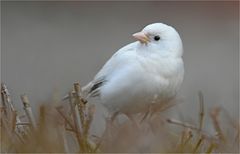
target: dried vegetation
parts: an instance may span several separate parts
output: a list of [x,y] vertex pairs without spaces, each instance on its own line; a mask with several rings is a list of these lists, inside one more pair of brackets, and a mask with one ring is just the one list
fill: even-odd
[[[84,153],[103,152],[147,152],[198,153],[231,152],[239,152],[239,121],[234,121],[224,109],[220,107],[216,107],[211,109],[210,113],[205,113],[203,93],[199,92],[199,121],[197,126],[189,123],[171,118],[166,118],[156,113],[147,112],[145,115],[137,115],[135,118],[139,126],[135,125],[129,120],[119,124],[117,120],[112,123],[107,120],[107,124],[106,129],[102,136],[92,136],[89,131],[95,112],[95,106],[90,104],[82,97],[79,83],[74,83],[73,90],[69,92],[69,98],[67,102],[58,102],[57,105],[49,102],[49,105],[43,105],[39,107],[39,115],[37,119],[34,116],[30,102],[25,94],[20,97],[23,104],[24,114],[22,115],[16,110],[12,102],[10,94],[5,84],[1,83],[1,104],[0,108],[1,148],[1,152],[17,153],[15,152],[27,153],[54,152],[63,153],[80,152]],[[209,133],[203,129],[206,117],[211,118],[212,123],[215,133]],[[231,136],[221,125],[229,125],[232,131]],[[174,104],[160,107],[163,112]],[[220,118],[221,113],[228,122],[223,122]],[[177,128],[179,129],[171,129],[171,127]]]

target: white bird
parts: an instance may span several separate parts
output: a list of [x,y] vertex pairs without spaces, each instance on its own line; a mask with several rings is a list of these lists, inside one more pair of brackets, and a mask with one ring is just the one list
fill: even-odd
[[151,103],[162,103],[163,101],[174,97],[179,89],[184,77],[184,66],[182,58],[183,50],[181,38],[176,30],[171,26],[161,23],[154,23],[147,26],[140,32],[133,34],[133,36],[137,41],[129,44],[118,50],[106,63],[96,75],[92,81],[83,88],[83,93],[87,94],[87,98],[92,97],[98,97],[100,101],[108,110],[109,114],[122,113],[129,114],[138,113],[144,110],[146,110]]

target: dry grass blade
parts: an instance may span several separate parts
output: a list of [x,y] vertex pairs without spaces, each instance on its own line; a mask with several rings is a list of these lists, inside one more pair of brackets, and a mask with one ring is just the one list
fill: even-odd
[[[74,132],[76,136],[78,144],[80,148],[80,152],[93,152],[94,148],[91,145],[88,140],[90,126],[93,118],[94,110],[95,110],[93,106],[88,106],[90,107],[86,108],[86,103],[87,103],[82,97],[80,85],[79,83],[74,83],[74,89],[75,91],[69,93],[68,95],[71,112],[72,117],[74,124],[75,125],[70,124],[72,128],[70,128],[71,132],[72,130],[76,130]],[[60,112],[62,111],[58,109],[58,111],[67,122],[67,123],[71,123],[67,116],[64,116],[63,112]],[[68,129],[66,128],[66,130],[70,130]],[[88,108],[88,113],[87,111]]]
[[173,119],[167,118],[169,119],[166,119],[167,122],[171,124],[175,124],[186,128],[190,128],[190,129],[199,131],[199,128],[198,128],[194,126],[180,121]]
[[21,121],[17,112],[15,109],[11,100],[10,94],[8,90],[6,85],[3,83],[1,83],[1,114],[0,119],[1,123],[0,127],[1,133],[1,142],[4,138],[4,141],[7,140],[6,142],[10,144],[6,148],[1,148],[1,150],[4,149],[6,150],[6,152],[13,146],[16,144],[19,144],[24,143],[25,139],[24,136],[26,133],[26,131],[23,126],[19,125],[16,124],[21,123]]
[[205,131],[202,130],[198,130],[200,129],[196,127],[187,123],[182,122],[177,120],[168,118],[169,119],[166,119],[167,122],[171,124],[173,124],[184,127],[184,128],[188,128],[192,130],[197,131],[199,133],[200,133],[201,136],[204,136],[205,139],[211,141],[217,140],[216,139],[216,138],[209,134]]
[[68,119],[66,115],[65,117],[65,114],[60,110],[62,110],[62,106],[58,106],[57,108],[56,106],[56,109],[60,115],[70,127],[72,131],[73,130],[75,132],[76,132],[75,128],[70,119],[69,118]]
[[[1,134],[1,152],[12,153],[32,153],[36,152],[40,153],[61,152],[69,153],[118,152],[134,152],[138,153],[153,152],[159,152],[164,153],[168,152],[181,153],[190,153],[235,152],[239,152],[238,146],[239,142],[239,121],[235,122],[226,112],[226,118],[220,119],[219,113],[221,108],[214,108],[210,113],[211,119],[218,136],[209,135],[207,131],[203,129],[204,119],[207,114],[204,113],[204,103],[203,94],[199,91],[199,118],[196,126],[183,121],[176,120],[172,118],[166,119],[169,125],[165,125],[165,118],[163,123],[162,113],[153,115],[154,111],[164,111],[177,103],[167,104],[162,104],[158,106],[155,104],[149,110],[142,120],[152,120],[137,126],[140,129],[136,131],[136,127],[133,127],[132,123],[128,120],[124,122],[119,122],[117,126],[113,127],[112,122],[119,113],[117,112],[110,118],[106,122],[105,130],[100,134],[95,134],[92,130],[92,124],[95,112],[95,106],[88,103],[84,100],[79,83],[74,83],[74,90],[68,95],[69,103],[64,102],[56,108],[54,105],[40,106],[39,118],[35,120],[31,112],[30,103],[26,95],[21,97],[24,107],[26,113],[24,117],[19,116],[13,105],[7,86],[2,83],[1,92],[2,99],[0,108]],[[225,123],[221,123],[233,128],[226,131],[221,128],[219,123],[225,120],[229,120]],[[170,128],[175,125],[179,127]],[[235,131],[229,133],[231,129]],[[183,129],[182,133],[178,132]],[[92,136],[100,136],[95,138]],[[159,123],[159,117],[161,120]]]
[[222,110],[225,115],[227,119],[227,121],[236,131],[236,135],[234,141],[237,145],[240,141],[240,125],[238,121],[240,121],[239,120],[239,118],[237,122],[236,120],[235,122],[232,117],[231,117],[229,113],[226,109],[222,108]]
[[46,116],[45,118],[46,115],[45,106],[41,105],[40,108],[40,113],[39,111],[40,116],[38,117],[40,117],[39,124],[39,129],[41,133],[44,129],[44,127],[46,123]]
[[81,132],[81,128],[80,119],[78,118],[79,116],[78,109],[76,109],[77,107],[77,103],[74,107],[73,99],[72,101],[73,97],[72,92],[70,92],[69,95],[69,101],[71,109],[71,112],[73,116],[74,125],[74,129],[77,131],[75,131],[78,143],[80,147],[83,151],[85,150],[84,147],[85,147],[83,142],[82,141]]
[[[9,147],[14,143],[14,140],[13,135],[11,131],[8,127],[8,123],[7,123],[6,119],[1,118],[1,142],[4,141],[6,142],[6,148],[5,146],[1,146],[1,152],[2,150],[8,152]],[[5,133],[2,133],[3,132]]]
[[215,143],[211,143],[206,152],[208,154],[212,153],[213,149],[217,146],[216,145]]
[[86,137],[88,136],[91,123],[93,119],[93,116],[95,112],[95,105],[90,105],[88,108],[88,114],[85,125],[84,129],[84,133]]
[[29,100],[26,94],[22,94],[24,95],[21,95],[21,99],[23,103],[25,112],[26,112],[26,114],[31,125],[33,129],[36,129],[37,128],[37,124],[33,115]]
[[68,143],[67,137],[67,133],[64,127],[62,127],[61,134],[63,140],[64,150],[65,153],[70,153],[70,149]]
[[181,137],[180,144],[178,146],[176,151],[181,152],[181,153],[185,151],[184,150],[185,147],[189,142],[192,138],[193,136],[192,131],[189,129],[184,129],[184,130],[181,135]]
[[74,88],[76,95],[76,100],[75,102],[79,109],[78,109],[79,111],[81,123],[82,126],[84,126],[85,116],[84,114],[85,106],[84,102],[82,100],[80,92],[81,94],[81,88],[79,83],[74,83]]
[[204,139],[204,138],[205,137],[201,136],[194,148],[193,151],[193,153],[196,153],[202,143]]
[[2,83],[1,86],[1,95],[2,99],[1,106],[4,112],[5,116],[7,119],[11,119],[12,120],[14,118],[15,114],[15,110],[12,103],[10,96],[10,94],[8,90],[6,85]]
[[7,100],[6,99],[6,93],[5,86],[2,82],[1,84],[1,113],[3,111],[6,116],[7,114],[7,112],[6,107],[7,109],[6,104]]
[[220,125],[218,118],[221,108],[219,107],[215,107],[217,108],[213,108],[210,113],[211,119],[212,119],[213,125],[217,133],[217,136],[223,141],[225,141],[225,137],[224,136],[221,128]]
[[199,109],[199,130],[202,130],[204,118],[204,99],[203,95],[201,91],[200,90],[198,94],[199,100],[199,106],[200,104]]
[[12,120],[11,127],[12,125],[11,130],[13,132],[15,130],[17,121],[17,115],[16,111],[13,111],[12,118]]

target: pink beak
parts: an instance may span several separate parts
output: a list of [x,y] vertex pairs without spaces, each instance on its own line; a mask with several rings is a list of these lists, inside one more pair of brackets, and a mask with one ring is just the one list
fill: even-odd
[[138,32],[132,35],[135,39],[136,39],[142,43],[147,44],[149,41],[150,43],[149,37],[143,32]]

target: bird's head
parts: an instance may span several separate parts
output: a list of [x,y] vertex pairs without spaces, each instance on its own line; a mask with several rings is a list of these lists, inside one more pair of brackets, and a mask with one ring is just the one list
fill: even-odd
[[177,31],[172,27],[168,25],[161,23],[154,23],[149,25],[148,25],[140,32],[133,34],[133,37],[138,40],[141,44],[142,45],[155,51],[157,51],[161,52],[162,51],[166,52],[166,51],[170,53],[168,54],[173,54],[177,56],[182,56],[183,49],[182,48],[182,42],[180,37]]

